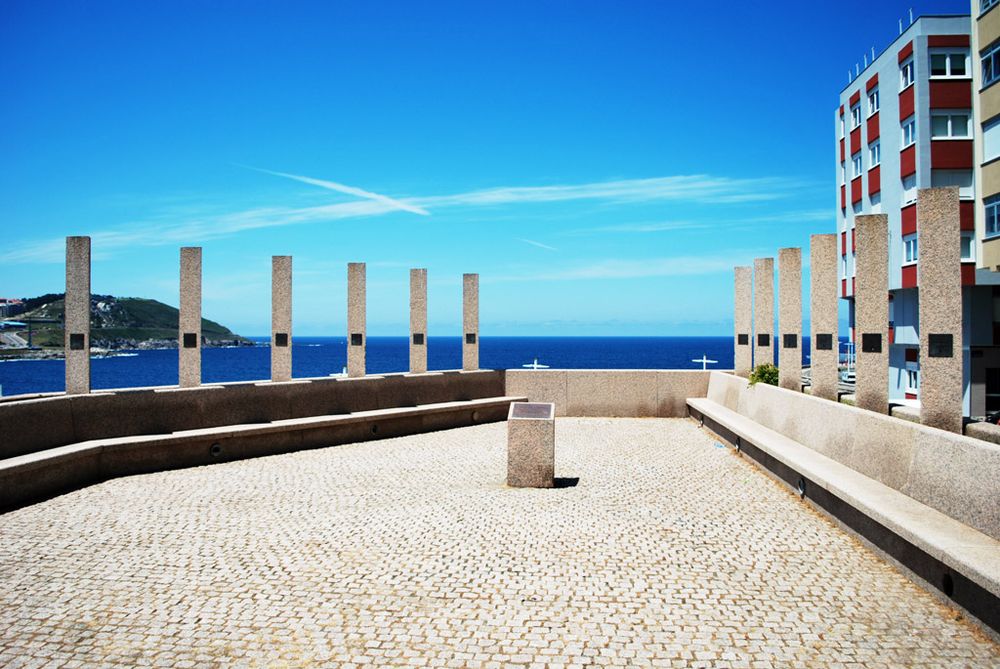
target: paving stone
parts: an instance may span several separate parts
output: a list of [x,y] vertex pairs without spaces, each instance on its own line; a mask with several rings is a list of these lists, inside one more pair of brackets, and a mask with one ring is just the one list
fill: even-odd
[[755,667],[998,666],[1000,647],[938,600],[731,450],[721,448],[692,422],[678,419],[557,419],[556,476],[580,483],[558,489],[506,488],[506,427],[503,423],[114,480],[0,516],[0,666],[299,667],[303,666],[578,667],[588,666]]

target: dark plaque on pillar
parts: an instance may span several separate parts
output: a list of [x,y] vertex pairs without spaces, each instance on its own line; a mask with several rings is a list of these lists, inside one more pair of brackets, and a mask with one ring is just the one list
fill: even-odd
[[833,338],[832,334],[826,333],[827,334],[817,333],[816,336],[816,350],[832,350],[833,346]]
[[289,343],[289,338],[287,333],[275,333],[275,341],[274,343],[276,347],[287,347]]
[[465,338],[465,343],[468,344],[475,344],[476,342],[476,333],[466,333]]
[[862,352],[881,353],[882,351],[882,337],[881,333],[862,333]]
[[794,349],[798,347],[798,338],[797,334],[783,334],[783,347],[787,349]]
[[928,334],[928,357],[941,357],[948,358],[953,357],[953,334]]
[[363,343],[363,335],[360,333],[352,333],[350,337],[350,342],[352,346],[361,346]]
[[770,346],[770,334],[757,334],[757,346]]
[[85,346],[85,335],[81,333],[70,333],[70,350],[84,350]]
[[738,345],[749,345],[749,334],[738,334],[737,341]]
[[198,338],[197,333],[183,333],[183,348],[197,348],[198,342]]
[[423,333],[413,333],[413,345],[420,346],[424,345],[425,337]]

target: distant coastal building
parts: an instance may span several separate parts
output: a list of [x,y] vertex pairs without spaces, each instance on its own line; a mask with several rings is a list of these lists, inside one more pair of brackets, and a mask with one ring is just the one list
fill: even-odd
[[24,306],[22,300],[14,298],[0,298],[0,317],[10,317],[22,313],[24,309]]
[[[898,403],[918,403],[920,396],[920,365],[918,300],[920,253],[918,246],[916,206],[918,189],[951,185],[959,188],[963,298],[963,349],[964,415],[981,416],[1000,407],[1000,274],[981,267],[1000,222],[990,228],[980,203],[977,217],[977,169],[981,147],[976,145],[979,123],[976,119],[974,74],[982,64],[973,41],[971,16],[924,16],[911,23],[884,51],[856,73],[841,94],[835,115],[837,190],[837,220],[841,259],[838,273],[842,298],[849,302],[851,336],[854,340],[855,216],[866,214],[886,214],[889,226],[889,399]],[[995,172],[987,166],[989,192],[1000,194],[1000,163]],[[1000,86],[991,105],[990,120],[1000,112]],[[996,16],[989,23],[1000,37],[1000,12],[991,12],[994,0],[987,12]],[[976,16],[980,0],[973,0]],[[1000,153],[1000,135],[995,140]]]

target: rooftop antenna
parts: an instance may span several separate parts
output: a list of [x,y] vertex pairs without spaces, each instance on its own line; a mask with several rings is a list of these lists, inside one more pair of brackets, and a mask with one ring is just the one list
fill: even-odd
[[909,10],[909,21],[912,26],[913,20],[913,13],[912,6]]
[[867,54],[864,54],[863,58],[864,62],[864,68],[867,69],[868,65]]
[[899,31],[900,36],[903,32],[902,20],[901,17],[898,21]]
[[871,51],[872,63],[874,63],[875,57],[875,49],[874,44],[871,48]]
[[850,69],[848,69],[848,75],[847,80],[848,78],[848,83],[850,84],[852,80],[852,75]]
[[859,76],[860,70],[860,68],[858,63],[856,63],[855,66],[855,76]]

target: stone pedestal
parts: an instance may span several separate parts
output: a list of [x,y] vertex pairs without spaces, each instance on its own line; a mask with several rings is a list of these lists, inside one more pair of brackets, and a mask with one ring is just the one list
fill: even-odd
[[66,394],[85,394],[90,392],[90,361],[89,352],[91,340],[90,331],[91,259],[91,238],[83,236],[66,238],[66,281],[64,307],[65,389]]
[[463,274],[463,371],[474,371],[479,369],[479,274]]
[[752,267],[746,266],[741,266],[734,269],[735,279],[734,302],[734,370],[737,375],[744,377],[748,376],[753,367],[752,296]]
[[508,454],[507,485],[514,487],[525,487],[548,488],[554,487],[555,404],[550,403],[513,402],[510,407],[508,417]]
[[427,371],[427,269],[410,269],[410,326],[409,363],[410,373],[422,373]]
[[271,371],[271,380],[275,382],[291,381],[292,375],[292,256],[272,256],[272,308]]
[[773,258],[759,258],[754,260],[754,285],[753,300],[754,322],[754,366],[774,362],[772,334],[774,329],[774,263]]
[[811,281],[810,292],[811,314],[811,354],[810,358],[812,395],[836,401],[838,397],[839,375],[839,343],[837,255],[837,236],[833,234],[820,234],[810,236],[810,265]]
[[778,267],[779,281],[779,321],[778,332],[781,340],[776,343],[779,347],[779,386],[790,390],[801,391],[802,361],[801,339],[802,335],[801,270],[801,248],[783,248],[779,250]]
[[180,251],[180,296],[179,319],[179,384],[182,388],[199,386],[201,382],[201,340],[202,336],[201,323],[201,301],[202,249],[198,247],[182,247]]
[[366,263],[348,263],[348,316],[347,369],[349,377],[363,377],[366,373]]
[[920,353],[919,357],[920,377],[920,419],[922,423],[961,434],[963,426],[963,378],[962,297],[959,196],[957,187],[922,189],[918,192],[917,208]]
[[855,337],[856,341],[856,385],[855,396],[856,406],[881,413],[888,412],[888,235],[887,215],[863,215],[856,217]]

